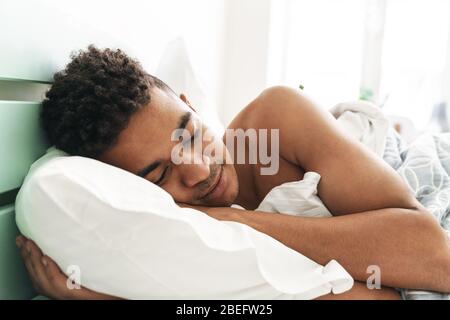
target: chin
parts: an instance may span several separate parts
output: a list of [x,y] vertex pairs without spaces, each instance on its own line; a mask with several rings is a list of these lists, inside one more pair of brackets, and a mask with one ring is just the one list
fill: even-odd
[[215,207],[230,207],[234,202],[237,197],[237,189],[234,184],[231,184],[228,189],[224,192],[223,196],[219,199],[215,199],[210,201],[209,200],[207,204],[205,204],[206,206]]
[[203,205],[214,207],[228,207],[232,205],[237,197],[238,193],[238,183],[236,174],[233,167],[225,166],[223,169],[222,177],[208,198],[203,199]]

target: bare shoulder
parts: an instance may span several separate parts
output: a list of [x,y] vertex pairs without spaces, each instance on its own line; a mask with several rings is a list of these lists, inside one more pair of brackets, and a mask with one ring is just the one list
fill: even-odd
[[[290,114],[293,110],[297,115],[300,113],[304,119],[311,115],[311,109],[317,109],[317,104],[311,102],[311,100],[299,90],[286,86],[273,86],[264,90],[236,116],[228,127],[233,129],[240,128],[244,129],[253,128],[280,128],[286,120],[286,114]],[[318,111],[326,112],[326,110],[315,110]]]
[[279,148],[280,156],[291,163],[301,167],[313,162],[312,156],[321,157],[320,152],[313,154],[316,144],[322,144],[328,147],[335,145],[336,141],[331,141],[330,137],[337,137],[335,120],[329,111],[319,105],[300,91],[301,90],[285,86],[274,86],[266,89],[262,92],[247,106],[241,111],[229,126],[230,129],[260,129],[277,130],[279,137]]

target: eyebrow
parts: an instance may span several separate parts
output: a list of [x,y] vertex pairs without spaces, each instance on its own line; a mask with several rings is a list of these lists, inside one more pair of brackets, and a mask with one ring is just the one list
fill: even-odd
[[[144,177],[157,168],[161,163],[160,161],[155,161],[149,165],[139,171],[138,171],[137,175],[141,177]],[[177,126],[177,129],[185,129],[192,116],[192,113],[188,111],[181,116]]]
[[192,113],[188,111],[182,115],[180,119],[178,124],[177,129],[185,129],[187,124],[191,118],[192,117]]

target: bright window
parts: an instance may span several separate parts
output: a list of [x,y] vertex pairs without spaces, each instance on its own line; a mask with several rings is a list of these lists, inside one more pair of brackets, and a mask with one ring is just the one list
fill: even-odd
[[290,2],[287,47],[285,70],[285,82],[295,87],[302,83],[306,92],[328,107],[345,100],[353,100],[358,96],[361,68],[361,57],[364,26],[365,1],[357,0],[295,0]]
[[433,107],[444,99],[443,91],[447,49],[450,12],[450,1],[446,0],[388,0],[386,8],[386,18],[384,36],[382,64],[382,75],[380,97],[385,103],[385,110],[389,113],[407,116],[420,128],[424,129],[428,125]]
[[329,108],[342,101],[357,99],[362,96],[375,102],[383,107],[386,113],[410,118],[418,129],[427,128],[434,106],[449,98],[450,84],[446,83],[450,77],[450,62],[448,57],[450,20],[450,1],[444,0],[288,0],[285,49],[283,82],[294,87],[303,84],[305,92]]

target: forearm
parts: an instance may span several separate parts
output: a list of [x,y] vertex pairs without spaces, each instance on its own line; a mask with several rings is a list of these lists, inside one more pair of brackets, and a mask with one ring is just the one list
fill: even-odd
[[366,271],[368,266],[377,265],[381,271],[381,280],[384,285],[393,287],[414,288],[450,292],[450,251],[445,234],[441,231],[440,226],[428,215],[415,210],[393,208],[369,211],[363,213],[329,218],[308,218],[252,211],[245,211],[229,208],[202,208],[206,213],[220,220],[228,220],[243,223],[276,239],[286,245],[321,264],[325,264],[334,259],[341,263],[356,280],[365,281],[369,275]]

